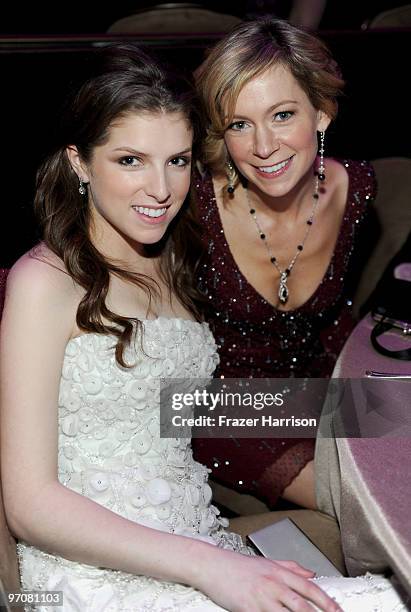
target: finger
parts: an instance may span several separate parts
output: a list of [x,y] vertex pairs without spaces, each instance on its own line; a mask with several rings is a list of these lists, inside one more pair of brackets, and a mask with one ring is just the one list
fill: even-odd
[[[259,602],[260,606],[259,609],[262,612],[284,612],[290,609],[282,601],[285,597],[285,591],[288,589],[285,586],[283,595],[280,591],[276,592],[275,596],[268,596],[263,599]],[[309,612],[313,612],[312,608]]]
[[256,609],[259,612],[283,612],[288,609],[283,605],[281,601],[282,593],[288,590],[286,586],[277,586],[274,591],[262,593],[256,593],[255,596],[254,602],[256,605]]
[[310,602],[314,603],[319,609],[325,612],[341,612],[341,607],[318,586],[314,582],[301,578],[293,573],[289,573],[287,578],[285,578],[287,584],[296,592]]
[[287,610],[285,606],[280,603],[274,603],[271,601],[266,606],[262,608],[263,612],[283,612]]
[[299,564],[293,561],[276,561],[276,564],[277,563],[283,567],[301,576],[311,578],[315,576],[315,572],[302,566]]
[[314,606],[296,592],[291,590],[288,590],[282,601],[284,608],[282,609],[288,610],[294,612],[314,612]]

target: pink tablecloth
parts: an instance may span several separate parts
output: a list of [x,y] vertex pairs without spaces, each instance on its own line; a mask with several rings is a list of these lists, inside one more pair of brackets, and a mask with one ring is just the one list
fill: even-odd
[[[317,487],[317,500],[321,510],[336,517],[340,523],[343,549],[347,568],[351,575],[358,575],[367,571],[380,572],[391,569],[411,595],[411,437],[399,428],[395,432],[380,438],[318,438],[316,453]],[[368,315],[356,327],[347,342],[336,365],[333,376],[339,378],[362,378],[367,370],[411,375],[411,362],[403,361],[382,356],[375,351],[370,342],[370,333],[374,323]],[[411,345],[411,339],[394,332],[384,337],[384,346],[393,349],[404,348]],[[392,380],[379,381],[384,387],[382,411],[390,411],[394,391],[398,388]],[[411,413],[411,381],[402,382],[402,396]]]

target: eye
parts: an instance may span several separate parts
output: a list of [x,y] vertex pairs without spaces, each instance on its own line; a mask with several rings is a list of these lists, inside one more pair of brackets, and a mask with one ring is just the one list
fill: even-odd
[[191,163],[191,159],[190,157],[182,156],[178,156],[178,157],[171,159],[169,163],[173,166],[180,167],[184,167],[190,164]]
[[128,167],[134,167],[140,165],[140,159],[135,156],[130,156],[132,155],[128,156],[125,156],[119,159],[119,164]]
[[283,122],[286,121],[291,118],[294,114],[294,112],[292,111],[279,111],[281,112],[277,112],[274,116],[274,120],[279,122]]
[[248,124],[244,121],[235,121],[229,125],[228,129],[235,131],[241,131],[245,129],[247,125]]

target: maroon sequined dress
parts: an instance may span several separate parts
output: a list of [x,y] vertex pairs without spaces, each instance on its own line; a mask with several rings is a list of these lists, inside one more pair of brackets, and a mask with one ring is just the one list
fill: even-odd
[[[248,282],[238,268],[232,256],[224,235],[210,173],[196,176],[196,188],[199,211],[207,253],[200,275],[200,284],[209,301],[210,307],[207,317],[219,348],[220,365],[215,375],[231,378],[266,377],[329,377],[344,343],[354,325],[346,282],[359,227],[365,215],[368,203],[375,195],[374,173],[368,162],[344,161],[349,178],[348,197],[335,249],[324,277],[313,295],[300,307],[286,312],[278,310],[265,300]],[[250,439],[193,439],[195,458],[212,469],[212,478],[241,491],[253,493],[272,505],[314,454],[314,439]]]

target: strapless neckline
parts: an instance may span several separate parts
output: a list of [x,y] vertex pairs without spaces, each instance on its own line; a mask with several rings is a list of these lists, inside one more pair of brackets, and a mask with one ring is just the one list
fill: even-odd
[[[174,326],[175,329],[181,329],[185,324],[189,328],[197,327],[197,325],[211,333],[208,322],[198,322],[198,321],[181,317],[171,317],[162,316],[152,319],[145,318],[143,319],[138,319],[142,322],[144,326],[148,326],[154,323],[158,325],[162,323],[169,323]],[[110,338],[116,339],[116,335],[109,333],[104,334],[96,332],[90,332],[88,333],[84,333],[69,339],[66,345],[66,349],[71,344],[77,341],[81,343],[83,338],[100,337],[105,339]]]

